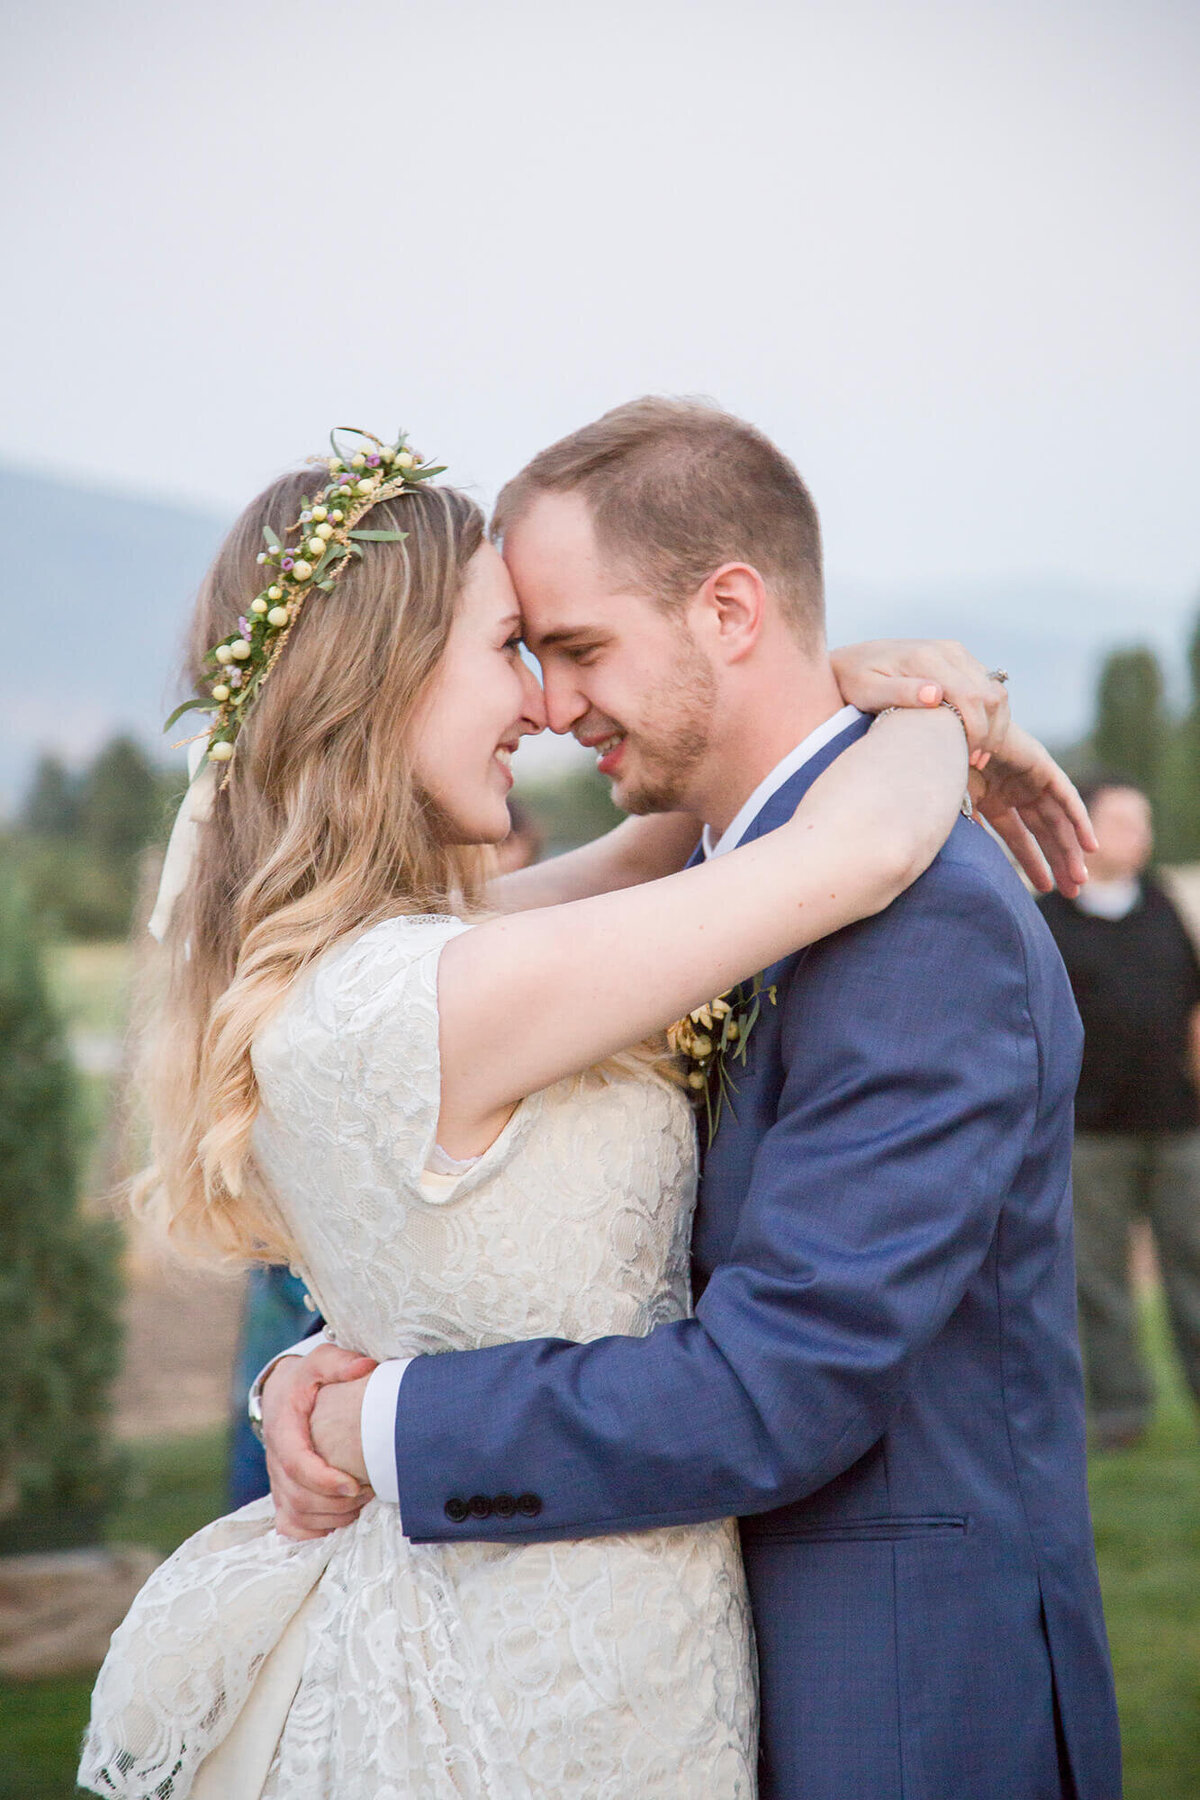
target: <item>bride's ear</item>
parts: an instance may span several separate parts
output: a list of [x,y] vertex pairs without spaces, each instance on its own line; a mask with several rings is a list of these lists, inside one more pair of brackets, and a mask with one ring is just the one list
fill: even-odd
[[727,663],[739,662],[756,647],[762,632],[769,603],[763,578],[751,564],[730,563],[721,566],[708,577],[695,596],[696,623],[714,656]]

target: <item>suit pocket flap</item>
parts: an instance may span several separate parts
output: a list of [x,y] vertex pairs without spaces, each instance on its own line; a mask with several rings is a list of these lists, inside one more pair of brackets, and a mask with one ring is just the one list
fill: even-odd
[[967,1517],[958,1515],[918,1515],[817,1521],[802,1523],[795,1520],[782,1521],[776,1526],[755,1530],[753,1520],[743,1520],[743,1530],[747,1537],[758,1542],[857,1542],[890,1541],[963,1535],[967,1528]]

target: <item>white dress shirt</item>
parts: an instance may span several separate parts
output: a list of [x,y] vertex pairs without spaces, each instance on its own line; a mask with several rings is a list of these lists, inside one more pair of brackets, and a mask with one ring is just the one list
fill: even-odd
[[854,706],[846,705],[812,731],[767,774],[750,795],[719,839],[714,842],[711,829],[706,823],[702,836],[702,848],[706,858],[726,853],[739,845],[747,829],[768,802],[807,762],[845,730],[866,716]]
[[[399,1506],[398,1479],[395,1444],[395,1426],[401,1380],[412,1358],[382,1361],[369,1377],[363,1398],[360,1426],[363,1457],[369,1480],[377,1498]],[[771,770],[750,795],[717,841],[706,824],[701,838],[705,858],[725,854],[738,846],[745,832],[770,799],[818,752],[865,715],[848,704],[815,728]],[[283,1355],[304,1354],[330,1339],[322,1332],[285,1351]],[[470,1164],[454,1164],[442,1151],[436,1172],[450,1176]],[[262,1381],[273,1365],[269,1365],[258,1380]]]

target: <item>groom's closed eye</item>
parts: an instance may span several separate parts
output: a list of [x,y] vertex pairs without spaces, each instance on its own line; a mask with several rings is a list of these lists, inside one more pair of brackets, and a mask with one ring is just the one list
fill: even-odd
[[565,627],[540,634],[532,647],[539,658],[548,654],[576,661],[593,654],[611,641],[611,634],[599,631]]
[[566,661],[575,666],[586,666],[594,661],[608,640],[596,639],[573,639],[562,643],[549,643],[543,640],[540,650],[540,654]]

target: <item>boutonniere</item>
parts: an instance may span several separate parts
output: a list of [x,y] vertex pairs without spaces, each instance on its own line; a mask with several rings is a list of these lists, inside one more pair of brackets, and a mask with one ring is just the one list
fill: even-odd
[[732,1113],[736,1083],[730,1065],[739,1062],[745,1065],[750,1034],[759,1018],[764,996],[773,1007],[778,1002],[775,984],[765,988],[761,973],[750,982],[730,989],[696,1009],[668,1029],[668,1045],[686,1064],[685,1082],[697,1106],[704,1105],[709,1143],[715,1135],[724,1105],[728,1102]]

